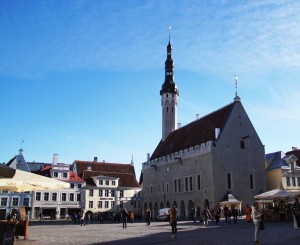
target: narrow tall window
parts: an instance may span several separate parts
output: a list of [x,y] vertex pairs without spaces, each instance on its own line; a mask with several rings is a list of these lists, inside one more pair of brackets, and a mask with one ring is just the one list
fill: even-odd
[[242,140],[240,142],[240,147],[241,149],[245,149],[245,142],[246,141]]
[[227,189],[229,189],[230,191],[231,187],[231,174],[229,173],[227,173]]
[[186,177],[185,180],[185,191],[188,192],[188,177]]
[[62,201],[66,201],[66,195],[67,197],[66,193],[62,193],[61,198]]
[[288,187],[289,186],[291,185],[290,181],[290,177],[286,177],[286,181]]
[[197,175],[197,190],[201,190],[201,179],[200,175]]
[[253,178],[253,174],[250,174],[250,189],[253,190],[254,189]]
[[189,188],[190,186],[189,190],[192,191],[193,189],[192,180],[192,176],[190,176],[189,179]]
[[178,179],[178,192],[181,192],[181,179]]
[[175,179],[174,182],[174,191],[176,194],[177,190],[177,179]]
[[296,186],[296,181],[295,177],[292,177],[292,185],[295,186]]
[[57,201],[57,193],[52,193],[52,201]]

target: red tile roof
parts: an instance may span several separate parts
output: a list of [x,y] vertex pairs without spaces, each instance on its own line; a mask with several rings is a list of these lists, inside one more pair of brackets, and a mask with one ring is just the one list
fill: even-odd
[[95,186],[95,184],[92,179],[92,177],[101,175],[106,176],[117,178],[119,179],[119,187],[140,187],[140,186],[136,179],[134,175],[129,173],[113,173],[109,172],[93,171],[85,170],[83,174],[85,180],[87,185]]
[[[51,172],[50,172],[52,168],[52,167],[51,163],[50,165],[46,165],[43,169],[35,171],[31,171],[34,173],[44,176],[49,177],[51,176]],[[71,171],[69,171],[69,180],[67,181],[72,182],[84,182],[75,172]]]
[[207,115],[184,126],[170,133],[165,140],[160,142],[156,148],[150,159],[152,160],[186,149],[205,143],[209,141],[215,140],[215,128],[220,128],[221,132],[235,104],[235,103],[241,103],[237,101]]
[[[81,161],[76,161],[75,160],[74,165],[76,165],[77,173],[81,178],[87,182],[87,185],[95,185],[91,178],[92,177],[101,175],[119,178],[119,186],[122,187],[140,187],[139,183],[137,182],[135,173],[134,166],[130,164],[125,164],[111,163],[103,162]],[[90,167],[90,170],[87,169]]]

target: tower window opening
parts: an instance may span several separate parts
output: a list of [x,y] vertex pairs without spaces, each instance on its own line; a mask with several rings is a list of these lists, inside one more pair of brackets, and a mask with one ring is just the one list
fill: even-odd
[[168,106],[167,108],[167,113],[168,111]]
[[173,106],[172,108],[172,113],[173,111]]

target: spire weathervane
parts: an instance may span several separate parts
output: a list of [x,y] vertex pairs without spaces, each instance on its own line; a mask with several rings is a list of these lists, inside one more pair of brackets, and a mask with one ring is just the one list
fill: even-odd
[[169,26],[169,43],[170,41],[171,30],[171,26]]
[[238,95],[238,77],[235,73],[235,88],[236,92],[235,90],[235,96],[234,101],[240,101],[240,97]]
[[21,148],[22,150],[22,146],[24,142],[24,140],[22,139],[21,144]]

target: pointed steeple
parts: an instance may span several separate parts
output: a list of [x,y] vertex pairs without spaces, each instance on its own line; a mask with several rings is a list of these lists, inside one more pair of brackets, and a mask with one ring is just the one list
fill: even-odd
[[169,42],[167,46],[167,58],[165,62],[165,80],[160,91],[160,95],[162,95],[164,93],[175,93],[175,94],[179,95],[179,92],[174,81],[174,62],[172,58],[172,46],[170,40],[171,31],[171,27],[169,27]]
[[165,80],[160,91],[161,98],[162,114],[162,141],[166,138],[169,133],[177,129],[177,112],[179,92],[176,85],[174,81],[174,63],[172,57],[172,48],[171,44],[170,39],[171,28],[169,28],[169,42],[167,46],[167,58],[165,62]]

